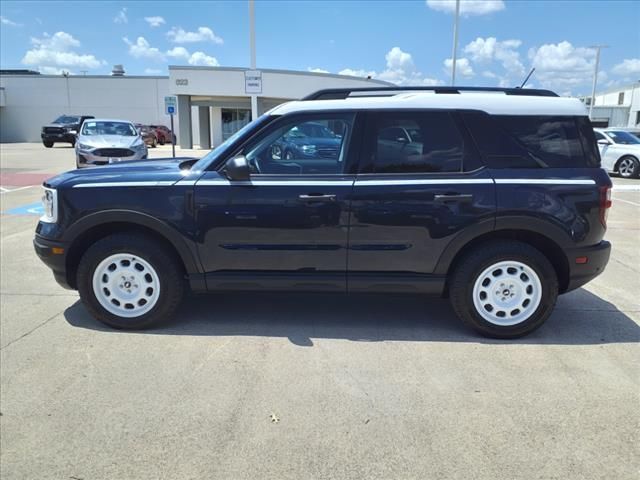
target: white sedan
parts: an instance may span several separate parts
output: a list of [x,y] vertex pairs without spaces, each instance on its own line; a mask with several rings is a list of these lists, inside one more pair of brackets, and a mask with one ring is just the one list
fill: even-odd
[[640,139],[634,135],[624,130],[608,129],[595,129],[594,131],[600,152],[603,168],[610,172],[614,172],[625,178],[637,178],[640,174]]

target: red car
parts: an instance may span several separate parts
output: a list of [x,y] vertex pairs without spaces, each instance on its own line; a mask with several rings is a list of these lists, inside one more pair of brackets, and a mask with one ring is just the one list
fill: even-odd
[[156,136],[160,145],[164,145],[166,143],[175,143],[175,135],[172,134],[171,130],[167,127],[163,125],[150,125],[149,127],[155,130]]

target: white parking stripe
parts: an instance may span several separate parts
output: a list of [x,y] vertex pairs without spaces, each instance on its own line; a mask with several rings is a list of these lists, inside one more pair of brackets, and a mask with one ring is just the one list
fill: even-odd
[[0,193],[10,193],[26,189],[34,187],[34,185],[29,185],[31,186],[26,186],[20,187],[13,189],[8,189],[4,187],[0,187]]
[[629,204],[640,207],[640,203],[633,202],[628,200],[622,199],[618,197],[613,197],[612,199],[614,203],[617,202],[621,202]]
[[612,189],[614,191],[629,191],[633,192],[636,191],[640,192],[640,184],[638,185],[614,185]]

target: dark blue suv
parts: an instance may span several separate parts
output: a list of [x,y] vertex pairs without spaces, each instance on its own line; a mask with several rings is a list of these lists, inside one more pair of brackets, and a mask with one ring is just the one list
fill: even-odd
[[123,163],[61,174],[44,183],[45,214],[37,226],[34,245],[61,285],[78,290],[88,310],[101,321],[116,328],[145,328],[173,315],[186,291],[258,290],[348,292],[401,292],[448,297],[461,320],[485,335],[507,339],[523,335],[540,326],[550,315],[558,295],[578,288],[602,272],[609,258],[610,244],[603,240],[612,183],[601,165],[592,127],[581,102],[543,90],[431,87],[373,89],[320,91],[301,101],[283,104],[251,123],[201,159],[173,159]]

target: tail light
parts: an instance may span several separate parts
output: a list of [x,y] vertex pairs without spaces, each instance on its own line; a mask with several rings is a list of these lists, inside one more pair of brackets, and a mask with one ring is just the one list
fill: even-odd
[[606,186],[604,187],[600,187],[600,206],[599,204],[600,212],[600,220],[602,225],[606,230],[607,224],[607,219],[609,210],[612,204],[611,197],[611,186]]

